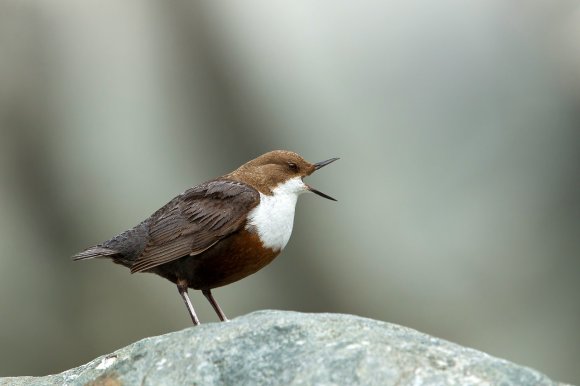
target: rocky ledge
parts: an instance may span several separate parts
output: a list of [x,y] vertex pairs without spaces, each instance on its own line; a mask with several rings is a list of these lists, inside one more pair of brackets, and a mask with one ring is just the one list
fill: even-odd
[[0,385],[201,385],[414,385],[559,385],[537,371],[397,325],[349,315],[329,314],[308,314],[280,311],[260,311],[233,320],[227,323],[211,323],[160,336],[147,338],[76,368],[54,375],[43,377],[24,377],[0,378]]

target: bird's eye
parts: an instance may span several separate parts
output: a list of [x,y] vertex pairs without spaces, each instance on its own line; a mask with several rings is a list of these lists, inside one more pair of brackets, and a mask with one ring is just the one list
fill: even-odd
[[292,162],[288,162],[288,166],[292,171],[296,172],[298,171],[298,167],[297,164]]

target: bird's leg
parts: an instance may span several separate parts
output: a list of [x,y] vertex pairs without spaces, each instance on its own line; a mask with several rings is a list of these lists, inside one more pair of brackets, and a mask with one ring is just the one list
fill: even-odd
[[228,320],[224,313],[221,309],[219,305],[214,298],[212,294],[210,289],[205,289],[207,290],[202,290],[203,295],[205,296],[212,306],[214,310],[215,311],[222,322],[228,321]]
[[185,303],[194,325],[199,325],[200,323],[188,295],[188,286],[186,281],[184,280],[179,279],[177,282],[177,287],[180,294],[182,298]]

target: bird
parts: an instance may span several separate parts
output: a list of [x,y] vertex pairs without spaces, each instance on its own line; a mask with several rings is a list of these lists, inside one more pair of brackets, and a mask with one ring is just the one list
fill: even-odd
[[284,150],[274,150],[252,159],[229,173],[185,190],[136,226],[117,235],[108,240],[79,252],[72,257],[74,261],[95,258],[107,258],[130,269],[130,273],[145,272],[154,273],[174,283],[185,304],[194,325],[199,325],[200,321],[189,298],[188,289],[200,290],[207,299],[221,321],[228,321],[227,317],[213,296],[212,289],[230,284],[255,273],[267,265],[283,251],[291,236],[297,199],[302,193],[311,192],[330,200],[337,200],[304,183],[303,179],[319,169],[339,159],[333,158],[311,164],[295,152]]

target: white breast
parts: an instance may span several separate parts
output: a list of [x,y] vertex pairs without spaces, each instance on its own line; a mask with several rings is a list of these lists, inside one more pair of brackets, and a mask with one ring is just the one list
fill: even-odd
[[257,232],[262,242],[264,247],[270,248],[276,251],[282,250],[288,242],[292,232],[295,208],[298,196],[307,190],[306,186],[300,178],[296,177],[285,182],[279,185],[272,191],[273,195],[265,195],[260,192],[260,202],[248,215],[248,219],[246,229]]

